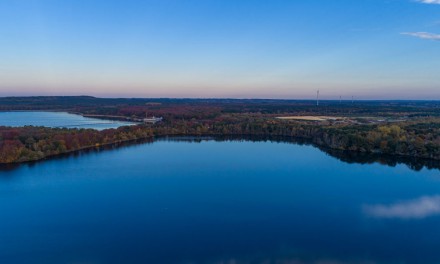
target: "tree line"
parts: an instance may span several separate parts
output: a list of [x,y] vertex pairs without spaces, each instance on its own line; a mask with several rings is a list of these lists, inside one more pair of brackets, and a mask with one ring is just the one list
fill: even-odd
[[320,124],[305,122],[278,120],[260,115],[236,115],[232,114],[217,117],[209,120],[183,119],[176,119],[153,125],[137,125],[99,131],[91,129],[75,129],[36,127],[29,126],[20,128],[0,127],[0,163],[13,163],[37,160],[56,155],[94,147],[140,139],[151,138],[161,136],[183,136],[188,135],[203,136],[273,136],[308,140],[315,145],[331,149],[370,153],[394,155],[440,160],[440,121],[435,118],[426,118],[411,122],[377,125],[361,125],[326,123]]
[[52,156],[79,150],[138,139],[152,137],[153,134],[151,129],[143,127],[131,126],[122,127],[117,129],[109,129],[101,131],[90,129],[75,129],[53,128],[28,126],[18,128],[4,127],[0,127],[0,163],[13,163],[31,161],[43,159]]

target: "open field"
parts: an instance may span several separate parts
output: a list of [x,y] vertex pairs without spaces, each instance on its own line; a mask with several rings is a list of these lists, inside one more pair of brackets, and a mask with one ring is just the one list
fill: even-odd
[[277,119],[284,120],[291,120],[308,121],[331,121],[347,119],[344,117],[339,117],[321,116],[284,116],[282,117],[276,117]]

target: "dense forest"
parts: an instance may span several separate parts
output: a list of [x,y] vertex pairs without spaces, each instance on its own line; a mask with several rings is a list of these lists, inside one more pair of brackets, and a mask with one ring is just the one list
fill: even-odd
[[29,126],[20,128],[0,127],[0,163],[12,163],[39,160],[52,156],[75,151],[83,149],[99,147],[105,145],[139,139],[152,137],[152,130],[144,127],[128,126],[115,129],[109,129],[101,131],[90,129],[66,129],[58,128],[36,127]]
[[[220,99],[105,99],[86,96],[78,97],[8,97],[0,98],[0,111],[21,110],[40,110],[65,111],[88,115],[119,116],[125,118],[141,118],[154,115],[164,117],[163,122],[152,125],[144,124],[100,131],[89,129],[74,129],[35,127],[0,127],[0,163],[13,163],[37,160],[64,153],[134,140],[164,136],[180,136],[184,135],[207,136],[253,136],[280,137],[306,140],[315,145],[329,149],[367,153],[384,154],[440,160],[440,101],[322,101],[318,107],[315,101],[300,100]],[[287,120],[276,118],[282,116],[306,116],[304,115],[327,116],[336,118],[320,122],[305,120]]]
[[318,146],[324,146],[333,149],[372,153],[377,153],[433,159],[440,160],[440,120],[435,118],[428,118],[415,122],[411,122],[376,125],[320,125],[300,122],[276,120],[254,117],[245,117],[247,118],[226,119],[222,121],[201,123],[188,121],[175,122],[174,126],[160,125],[154,129],[156,135],[205,135],[220,136],[224,135],[259,136],[277,136],[306,139]]
[[248,113],[268,115],[273,114],[293,113],[299,115],[307,114],[322,115],[333,115],[356,116],[362,115],[387,116],[436,116],[440,116],[440,101],[387,101],[345,100],[326,100],[320,101],[320,106],[316,107],[316,101],[310,100],[283,100],[261,99],[183,99],[153,98],[99,98],[88,96],[41,96],[37,97],[0,97],[0,111],[23,110],[41,110],[64,111],[85,114],[108,115],[116,115],[141,118],[146,114],[158,116],[163,116],[166,120],[181,119],[210,119],[227,114],[239,114]]
[[139,139],[167,136],[181,136],[185,135],[202,136],[259,136],[280,137],[296,139],[305,139],[316,145],[332,149],[381,154],[405,156],[440,160],[440,120],[436,118],[426,118],[411,122],[378,125],[322,124],[281,120],[259,116],[247,115],[230,115],[226,117],[200,121],[194,120],[175,120],[171,122],[165,122],[154,125],[137,125],[99,131],[91,129],[70,129],[35,127],[28,126],[20,128],[0,127],[0,163],[11,163],[36,160],[63,153],[73,152],[77,150]]

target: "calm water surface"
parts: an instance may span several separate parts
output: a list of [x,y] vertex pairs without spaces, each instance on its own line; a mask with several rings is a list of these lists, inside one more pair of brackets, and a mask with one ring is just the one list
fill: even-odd
[[37,126],[55,127],[76,128],[90,128],[100,130],[128,125],[133,125],[134,123],[119,121],[107,120],[84,117],[80,115],[72,114],[64,112],[51,112],[29,111],[21,111],[17,112],[0,112],[0,126],[8,126],[19,127],[28,125]]
[[108,151],[92,152],[0,170],[0,263],[440,263],[440,170],[413,171],[403,164],[392,167],[378,164],[366,165],[344,163],[312,147],[282,143],[260,142],[226,142],[204,141],[197,143],[161,141],[151,144],[136,145]]

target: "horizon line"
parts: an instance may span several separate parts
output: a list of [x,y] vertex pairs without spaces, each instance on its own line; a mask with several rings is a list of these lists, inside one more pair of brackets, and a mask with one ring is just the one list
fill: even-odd
[[[142,100],[142,99],[165,100],[165,99],[172,100],[261,100],[284,101],[311,101],[316,102],[316,98],[305,98],[301,99],[297,98],[256,98],[248,97],[250,98],[218,97],[118,97],[102,97],[90,95],[86,95],[82,94],[83,95],[24,95],[0,96],[0,98],[24,98],[47,97],[88,97],[98,99],[137,99]],[[331,101],[342,101],[340,102],[361,101],[432,101],[440,102],[440,99],[366,99],[358,98],[354,97],[354,99],[320,99],[320,102]]]

